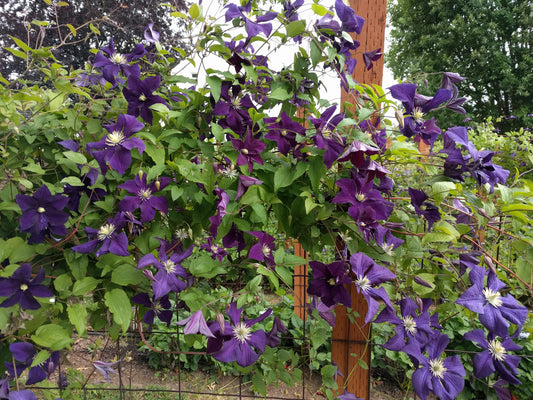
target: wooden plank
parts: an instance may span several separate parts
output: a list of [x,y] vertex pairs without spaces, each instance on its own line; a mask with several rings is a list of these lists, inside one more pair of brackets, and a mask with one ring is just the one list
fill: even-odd
[[[370,399],[370,369],[361,368],[361,364],[365,364],[370,368],[371,360],[371,354],[369,342],[371,338],[371,324],[364,325],[364,320],[367,310],[367,303],[363,296],[357,293],[356,286],[352,285],[348,288],[352,301],[352,309],[359,314],[352,325],[349,319],[346,306],[339,306],[335,307],[336,318],[332,336],[332,361],[336,362],[344,377],[338,375],[337,382],[339,386],[338,394],[342,394],[345,389],[360,398]],[[380,48],[384,50],[385,29],[386,21],[386,0],[350,0],[350,4],[357,14],[365,19],[365,24],[361,33],[356,39],[360,42],[359,52],[370,51]],[[383,57],[375,63],[371,70],[367,71],[359,53],[357,64],[353,74],[354,80],[359,83],[382,85],[383,75]],[[341,89],[341,103],[348,102],[355,105],[356,100],[354,96]]]

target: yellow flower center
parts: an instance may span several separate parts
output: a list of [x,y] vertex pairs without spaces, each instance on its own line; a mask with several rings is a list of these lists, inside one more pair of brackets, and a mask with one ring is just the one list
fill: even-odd
[[250,328],[246,326],[243,322],[240,322],[233,330],[233,336],[242,343],[244,343],[249,339],[251,335]]
[[249,153],[248,149],[244,148],[242,150],[241,148],[241,153],[245,155],[248,155]]
[[144,93],[141,93],[140,97],[139,95],[139,100],[142,101],[146,101],[147,99],[147,98]]
[[114,131],[107,135],[107,136],[105,140],[105,143],[109,146],[113,147],[121,143],[125,140],[125,137],[122,131]]
[[23,284],[20,285],[20,290],[25,291],[28,289],[28,285],[27,285],[23,283]]
[[365,195],[364,193],[360,193],[356,195],[356,200],[360,202],[363,202],[365,199]]
[[482,292],[487,302],[496,308],[500,307],[502,304],[501,294],[498,292],[496,292],[489,288],[485,288]]
[[111,238],[112,235],[115,229],[116,228],[114,224],[106,224],[102,226],[101,226],[97,234],[97,239],[101,241]]
[[492,357],[496,359],[497,360],[502,361],[505,359],[506,355],[506,350],[500,342],[496,340],[491,340],[488,344],[488,350]]
[[331,278],[327,281],[330,286],[335,286],[336,282],[336,281],[333,277]]
[[419,108],[415,108],[413,111],[413,118],[417,123],[421,124],[425,121],[424,120],[423,118],[424,114]]
[[43,213],[45,212],[45,208],[43,207],[38,207],[37,212],[39,213]]
[[151,190],[149,189],[141,189],[137,194],[141,201],[146,201],[150,199],[152,194]]
[[281,132],[281,136],[286,136],[288,134],[287,130],[282,130]]

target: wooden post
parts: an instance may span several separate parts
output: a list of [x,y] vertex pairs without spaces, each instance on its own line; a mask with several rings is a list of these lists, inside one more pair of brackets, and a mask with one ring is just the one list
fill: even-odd
[[[307,298],[307,291],[308,281],[307,277],[308,273],[308,265],[306,264],[295,266],[294,275],[294,311],[297,316],[305,322],[307,312],[306,308]],[[294,254],[303,258],[308,259],[308,254],[296,239],[294,242]]]
[[[371,349],[369,343],[371,336],[371,324],[364,325],[364,321],[367,311],[367,303],[363,296],[358,293],[353,284],[348,289],[351,295],[352,309],[360,315],[351,323],[345,306],[340,305],[335,308],[336,318],[332,336],[332,361],[336,362],[344,377],[338,375],[337,382],[339,388],[338,395],[342,394],[345,389],[360,398],[369,399],[370,393],[370,377]],[[357,39],[360,43],[359,51],[370,51],[380,48],[384,51],[384,45],[386,18],[386,0],[350,0],[350,4],[357,14],[366,20],[361,34],[357,35]],[[373,69],[367,71],[359,53],[358,60],[353,76],[355,81],[359,83],[382,85],[383,73],[383,58],[374,63]],[[353,104],[354,97],[343,90],[341,94],[341,103],[348,102]],[[360,366],[365,364],[369,367],[366,369]]]

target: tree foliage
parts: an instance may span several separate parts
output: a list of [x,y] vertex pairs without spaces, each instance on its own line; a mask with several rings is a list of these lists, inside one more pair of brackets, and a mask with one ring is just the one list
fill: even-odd
[[[471,99],[466,110],[484,118],[492,116],[518,117],[512,120],[503,119],[501,126],[506,128],[524,126],[532,118],[526,116],[532,112],[531,101],[533,93],[533,58],[532,54],[533,24],[532,1],[519,0],[467,0],[461,1],[439,0],[427,2],[412,0],[397,0],[390,5],[390,17],[392,43],[387,64],[397,77],[404,79],[422,71],[430,74],[452,69],[467,78],[467,83],[462,85],[460,91]],[[439,84],[430,80],[430,85]]]
[[86,0],[73,2],[42,0],[24,0],[0,4],[0,74],[8,78],[12,72],[16,75],[25,74],[32,59],[25,60],[15,56],[7,49],[15,46],[12,36],[21,40],[31,48],[49,48],[53,56],[62,64],[80,68],[93,55],[89,50],[106,45],[109,38],[113,37],[119,52],[130,48],[143,37],[143,31],[149,23],[154,23],[154,28],[167,35],[160,40],[167,42],[169,48],[181,44],[179,35],[172,35],[179,24],[169,13],[169,7],[175,10],[183,10],[186,4],[184,0],[173,0],[166,2],[167,6],[161,6],[158,0],[135,0],[118,2],[111,0]]

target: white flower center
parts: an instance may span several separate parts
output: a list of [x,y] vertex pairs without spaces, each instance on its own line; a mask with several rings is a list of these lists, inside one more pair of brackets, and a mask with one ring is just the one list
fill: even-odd
[[176,269],[176,265],[172,260],[168,259],[162,263],[166,272],[169,274],[171,274],[175,273]]
[[505,359],[506,355],[506,350],[500,342],[496,340],[491,340],[488,344],[488,350],[492,357],[497,360],[499,361],[503,361]]
[[141,93],[140,97],[139,95],[139,100],[142,101],[146,101],[147,99],[147,98],[144,93]]
[[119,53],[115,53],[111,56],[110,60],[115,64],[126,64],[127,60],[126,60],[125,56]]
[[101,241],[111,238],[111,236],[116,228],[115,225],[111,224],[106,224],[102,226],[101,226],[97,234],[97,239]]
[[415,108],[413,111],[413,117],[416,122],[420,124],[422,124],[424,123],[424,119],[423,118],[424,114],[419,108]]
[[125,137],[122,131],[113,131],[112,133],[108,134],[105,140],[105,143],[109,146],[113,147],[121,143],[125,140]]
[[152,194],[152,193],[150,189],[140,189],[137,195],[140,199],[142,201],[146,201],[150,199]]
[[37,212],[39,213],[43,213],[45,212],[45,208],[43,207],[38,207]]
[[412,335],[416,334],[417,330],[416,322],[415,322],[411,316],[406,316],[402,321],[402,323],[406,331]]
[[250,328],[247,326],[242,322],[240,322],[233,330],[233,336],[242,343],[244,343],[249,339],[251,335]]
[[356,200],[360,202],[363,202],[365,199],[365,194],[363,193],[358,193],[356,196]]
[[287,130],[282,130],[281,132],[281,136],[286,136],[288,134]]
[[188,231],[183,228],[179,229],[178,228],[175,232],[175,235],[178,239],[183,240],[189,237]]
[[231,104],[235,107],[240,107],[241,103],[241,101],[239,97],[235,98],[234,97],[231,101]]
[[482,292],[487,302],[496,308],[500,307],[502,304],[501,294],[498,292],[496,292],[489,288],[485,288]]
[[242,150],[241,148],[241,153],[245,155],[248,155],[249,153],[248,149],[244,148]]
[[445,368],[442,361],[437,359],[434,359],[429,361],[429,365],[431,373],[436,377],[440,379],[443,379],[444,375],[447,371],[446,366]]
[[25,291],[28,289],[28,285],[27,285],[23,283],[23,284],[20,285],[20,290]]
[[365,276],[358,278],[355,283],[361,290],[361,291],[365,292],[371,288],[371,282],[367,277],[365,274]]
[[262,252],[265,257],[269,257],[271,254],[271,250],[267,245],[263,245],[262,248]]
[[393,244],[382,243],[381,247],[387,255],[392,255],[392,251],[394,247]]

